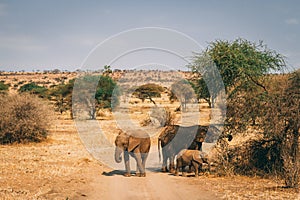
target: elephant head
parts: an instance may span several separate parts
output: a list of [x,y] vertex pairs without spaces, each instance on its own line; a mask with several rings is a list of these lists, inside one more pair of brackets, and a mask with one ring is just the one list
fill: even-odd
[[207,130],[208,132],[208,127],[205,127],[199,126],[197,132],[196,136],[194,140],[194,141],[198,142],[202,142],[200,143],[204,142],[204,140],[206,136]]
[[122,160],[121,154],[125,151],[130,152],[134,150],[140,143],[140,140],[141,139],[130,136],[124,132],[122,131],[121,130],[116,138],[115,143],[116,146],[115,151],[115,161],[118,163],[120,163]]
[[178,130],[179,126],[167,126],[161,133],[158,139],[159,139],[160,142],[161,140],[162,146],[164,146],[170,142],[175,136]]
[[207,153],[203,152],[202,153],[201,151],[200,156],[202,160],[204,164],[205,163],[209,164],[209,158]]

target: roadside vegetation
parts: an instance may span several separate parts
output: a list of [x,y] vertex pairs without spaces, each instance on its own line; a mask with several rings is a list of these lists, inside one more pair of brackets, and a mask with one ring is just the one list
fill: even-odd
[[[255,131],[262,136],[259,140],[252,141],[247,143],[248,147],[244,147],[244,151],[236,149],[223,152],[228,159],[228,166],[224,165],[224,168],[230,169],[234,172],[241,174],[248,174],[251,172],[263,171],[264,173],[279,174],[285,181],[287,187],[298,187],[299,179],[299,161],[300,97],[299,92],[300,84],[299,71],[283,75],[277,74],[285,71],[286,64],[283,56],[275,51],[270,49],[261,42],[255,43],[242,39],[238,39],[234,41],[216,41],[211,43],[204,52],[195,56],[193,66],[191,66],[194,71],[202,74],[203,78],[199,80],[200,95],[204,97],[213,105],[216,98],[220,92],[221,86],[212,78],[213,66],[216,66],[222,78],[227,98],[227,107],[225,127],[225,131],[237,134],[236,135],[251,131]],[[213,89],[209,90],[203,86],[203,80],[208,85],[214,85]],[[243,160],[245,155],[248,160]]]
[[0,100],[0,143],[3,144],[16,143],[39,142],[43,140],[47,137],[49,128],[51,124],[51,111],[47,105],[47,103],[36,97],[28,94],[23,94],[19,95],[1,95]]

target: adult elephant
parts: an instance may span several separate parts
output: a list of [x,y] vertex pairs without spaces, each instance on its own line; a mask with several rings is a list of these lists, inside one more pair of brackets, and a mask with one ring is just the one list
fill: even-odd
[[159,158],[161,159],[160,151],[160,147],[162,147],[163,164],[162,165],[162,172],[167,172],[167,163],[169,159],[169,170],[172,174],[175,170],[174,163],[175,156],[183,149],[191,149],[202,150],[202,144],[206,135],[207,129],[208,131],[208,126],[202,126],[198,125],[185,127],[177,125],[170,125],[163,130],[158,138],[158,144]]
[[124,176],[128,177],[131,176],[130,169],[129,155],[133,157],[136,160],[137,166],[136,176],[144,177],[146,176],[145,169],[146,159],[147,159],[151,144],[150,138],[148,134],[144,133],[129,135],[126,133],[122,131],[120,131],[118,136],[116,137],[115,144],[116,145],[115,152],[115,161],[119,164],[122,160],[121,154],[123,153],[124,155],[125,171],[126,169]]

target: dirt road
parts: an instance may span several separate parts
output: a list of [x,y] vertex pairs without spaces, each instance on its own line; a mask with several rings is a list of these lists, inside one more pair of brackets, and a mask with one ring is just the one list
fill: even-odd
[[91,185],[90,192],[86,196],[81,199],[100,199],[123,200],[146,199],[144,200],[161,199],[167,200],[182,199],[200,199],[204,200],[219,199],[218,196],[205,185],[202,186],[197,184],[197,187],[188,184],[187,182],[191,181],[195,177],[178,177],[163,173],[155,172],[148,172],[146,177],[125,177],[122,175],[123,171],[106,169],[101,177],[96,177]]
[[[219,197],[212,191],[210,186],[205,183],[206,176],[195,178],[193,174],[190,174],[190,177],[177,177],[172,174],[159,172],[161,165],[158,159],[158,154],[156,146],[153,146],[150,151],[146,165],[147,175],[146,177],[138,177],[134,176],[128,177],[124,177],[124,164],[123,162],[119,164],[115,163],[113,156],[114,154],[114,148],[105,148],[101,151],[98,152],[97,156],[110,165],[110,167],[103,167],[102,175],[98,176],[94,176],[90,185],[90,188],[87,188],[86,196],[81,199],[99,199],[104,200],[108,199],[113,200],[131,200],[140,199],[151,200],[162,199],[166,200],[183,199],[218,199]],[[133,173],[136,167],[134,159],[130,157],[131,161],[131,170]],[[87,175],[93,176],[92,171]]]

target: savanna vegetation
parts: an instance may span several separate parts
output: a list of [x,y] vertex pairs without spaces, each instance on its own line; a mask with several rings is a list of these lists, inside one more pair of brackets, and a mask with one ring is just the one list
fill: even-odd
[[151,84],[148,84],[142,85],[135,89],[135,92],[134,90],[133,95],[142,100],[143,103],[146,99],[149,99],[155,106],[156,104],[156,102],[152,99],[154,98],[161,97],[161,92],[162,94],[165,90],[162,86],[155,84],[149,83]]
[[4,83],[3,81],[0,81],[0,93],[3,94],[7,93],[9,88],[9,85]]
[[0,100],[0,143],[2,144],[15,143],[38,142],[44,140],[47,136],[49,127],[51,124],[51,111],[47,105],[47,102],[44,102],[36,97],[28,94],[22,94],[20,95],[1,95]]
[[187,103],[191,101],[193,99],[195,99],[195,93],[199,91],[193,91],[192,83],[186,80],[179,80],[171,85],[171,90],[169,99],[172,101],[178,100],[180,103],[180,109],[181,107],[182,111],[186,111],[187,105]]
[[[211,108],[218,108],[218,98],[223,89],[226,95],[227,109],[221,108],[225,116],[225,132],[231,133],[234,137],[251,133],[255,133],[257,137],[239,145],[229,147],[227,143],[219,145],[217,161],[223,174],[262,175],[278,176],[284,180],[286,187],[297,188],[299,183],[300,158],[299,154],[300,98],[299,90],[300,86],[300,71],[284,73],[286,64],[284,56],[268,48],[263,42],[255,43],[241,38],[233,41],[219,40],[212,42],[203,52],[195,54],[190,69],[197,74],[198,79],[188,80],[182,80],[172,84],[168,89],[170,103],[179,102],[182,112],[186,110],[187,104],[196,99],[206,101]],[[114,73],[109,66],[105,66],[105,71],[100,75],[88,73],[78,79],[59,79],[55,85],[47,86],[32,82],[24,84],[20,82],[18,86],[18,95],[8,95],[10,85],[0,81],[0,107],[0,143],[4,144],[17,142],[40,141],[46,138],[50,121],[51,108],[44,106],[50,102],[56,113],[61,115],[67,113],[72,117],[76,117],[77,113],[72,113],[72,106],[81,106],[83,110],[89,110],[88,119],[96,119],[99,111],[103,109],[111,110],[113,106],[118,105],[123,91],[117,85],[118,78],[113,78]],[[132,95],[143,101],[148,100],[156,106],[156,99],[161,98],[162,93],[166,93],[166,88],[156,84],[149,83],[127,90],[132,91]],[[152,112],[152,116],[156,116],[161,126],[172,124],[174,110],[160,108]],[[72,93],[75,84],[80,87],[94,89],[93,91],[86,90],[79,99],[81,103],[74,105]],[[95,94],[90,98],[85,98],[91,94]],[[48,103],[43,102],[48,99]]]
[[[251,130],[256,131],[262,135],[261,139],[247,143],[249,146],[229,151],[225,151],[225,157],[229,158],[228,166],[223,166],[227,169],[232,169],[233,172],[244,174],[251,172],[263,171],[264,173],[279,174],[284,178],[287,187],[298,187],[299,179],[299,132],[300,128],[299,113],[300,108],[299,95],[299,71],[283,75],[277,74],[283,72],[286,66],[284,57],[261,42],[255,43],[242,39],[238,39],[234,41],[216,41],[211,43],[203,53],[195,55],[194,61],[192,66],[193,70],[202,74],[203,78],[199,80],[198,87],[199,95],[208,101],[213,104],[223,86],[226,92],[227,100],[226,122],[225,123],[226,131],[238,134]],[[221,76],[223,83],[219,83],[212,77],[216,77],[214,67],[218,70]],[[202,87],[205,81],[207,87]],[[240,158],[247,156],[246,160]]]

